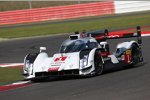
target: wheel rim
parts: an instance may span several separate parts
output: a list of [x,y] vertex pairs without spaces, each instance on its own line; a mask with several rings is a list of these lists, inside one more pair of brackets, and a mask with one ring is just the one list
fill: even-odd
[[95,74],[98,75],[102,74],[103,70],[103,67],[102,58],[101,58],[97,55],[95,58]]

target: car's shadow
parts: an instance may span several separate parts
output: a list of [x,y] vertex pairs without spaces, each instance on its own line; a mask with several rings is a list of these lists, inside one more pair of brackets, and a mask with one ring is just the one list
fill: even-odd
[[[49,77],[48,79],[48,77],[40,79],[36,79],[32,80],[32,83],[38,83],[36,82],[41,83],[50,82],[63,81],[70,80],[74,80],[85,79],[90,78],[92,77],[88,77],[74,76],[65,76],[61,77]],[[109,69],[111,70],[106,70],[102,75],[110,74],[115,73],[119,71],[120,72],[121,71],[128,70],[141,67],[147,64],[149,62],[142,62],[144,63],[140,63],[135,66],[130,66],[124,67],[120,66],[115,68]]]
[[147,62],[144,62],[140,63],[134,66],[131,65],[122,67],[122,66],[113,67],[112,69],[106,70],[103,74],[103,75],[108,74],[114,73],[120,71],[128,70],[136,68],[142,67],[147,64],[149,63]]

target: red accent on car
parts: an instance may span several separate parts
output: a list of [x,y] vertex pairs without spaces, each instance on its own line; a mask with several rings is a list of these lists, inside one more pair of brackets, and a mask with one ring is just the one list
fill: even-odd
[[102,57],[106,57],[111,54],[108,52],[102,52],[100,54]]
[[55,58],[54,62],[61,61],[65,61],[67,57],[68,56],[63,56],[65,57],[61,57]]
[[131,61],[131,54],[125,54],[124,58],[125,56],[125,61],[126,63],[130,63]]
[[94,39],[100,40],[105,38],[105,36],[104,35],[100,35],[93,38],[96,38]]
[[49,67],[48,72],[53,72],[58,71],[59,67],[55,67],[54,68],[50,68]]
[[54,60],[55,62],[59,61],[59,58],[57,58]]
[[61,57],[61,61],[65,61],[67,57],[68,56],[64,57]]

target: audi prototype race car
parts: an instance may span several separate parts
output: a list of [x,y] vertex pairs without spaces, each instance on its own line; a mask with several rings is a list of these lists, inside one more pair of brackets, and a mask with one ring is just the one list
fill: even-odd
[[[47,47],[40,47],[40,52],[36,53],[31,53],[27,55],[24,59],[23,76],[27,79],[37,78],[40,77],[40,78],[54,76],[79,75],[77,76],[93,76],[102,74],[104,70],[104,68],[111,64],[111,65],[116,66],[120,65],[122,66],[135,65],[143,61],[143,58],[141,48],[142,40],[141,35],[141,31],[140,27],[137,27],[137,32],[133,33],[121,34],[120,36],[116,37],[110,37],[107,30],[104,31],[86,32],[78,34],[78,32],[75,33],[77,34],[71,35],[70,34],[69,39],[65,40],[61,45],[59,53],[54,54],[52,57],[48,57],[48,55],[45,51]],[[109,50],[109,45],[107,41],[106,42],[107,39],[124,38],[128,38],[131,37],[137,37],[137,41],[133,40],[128,42],[124,42],[120,43],[117,45],[115,53],[111,54]]]

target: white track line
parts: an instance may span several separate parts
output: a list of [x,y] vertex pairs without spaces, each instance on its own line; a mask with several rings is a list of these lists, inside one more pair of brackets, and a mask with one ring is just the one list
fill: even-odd
[[150,32],[149,34],[142,34],[143,38],[145,36],[150,36]]
[[7,63],[3,64],[0,64],[0,67],[12,67],[23,66],[23,63]]
[[10,84],[12,85],[16,85],[21,84],[31,83],[31,81],[19,81],[14,83]]

